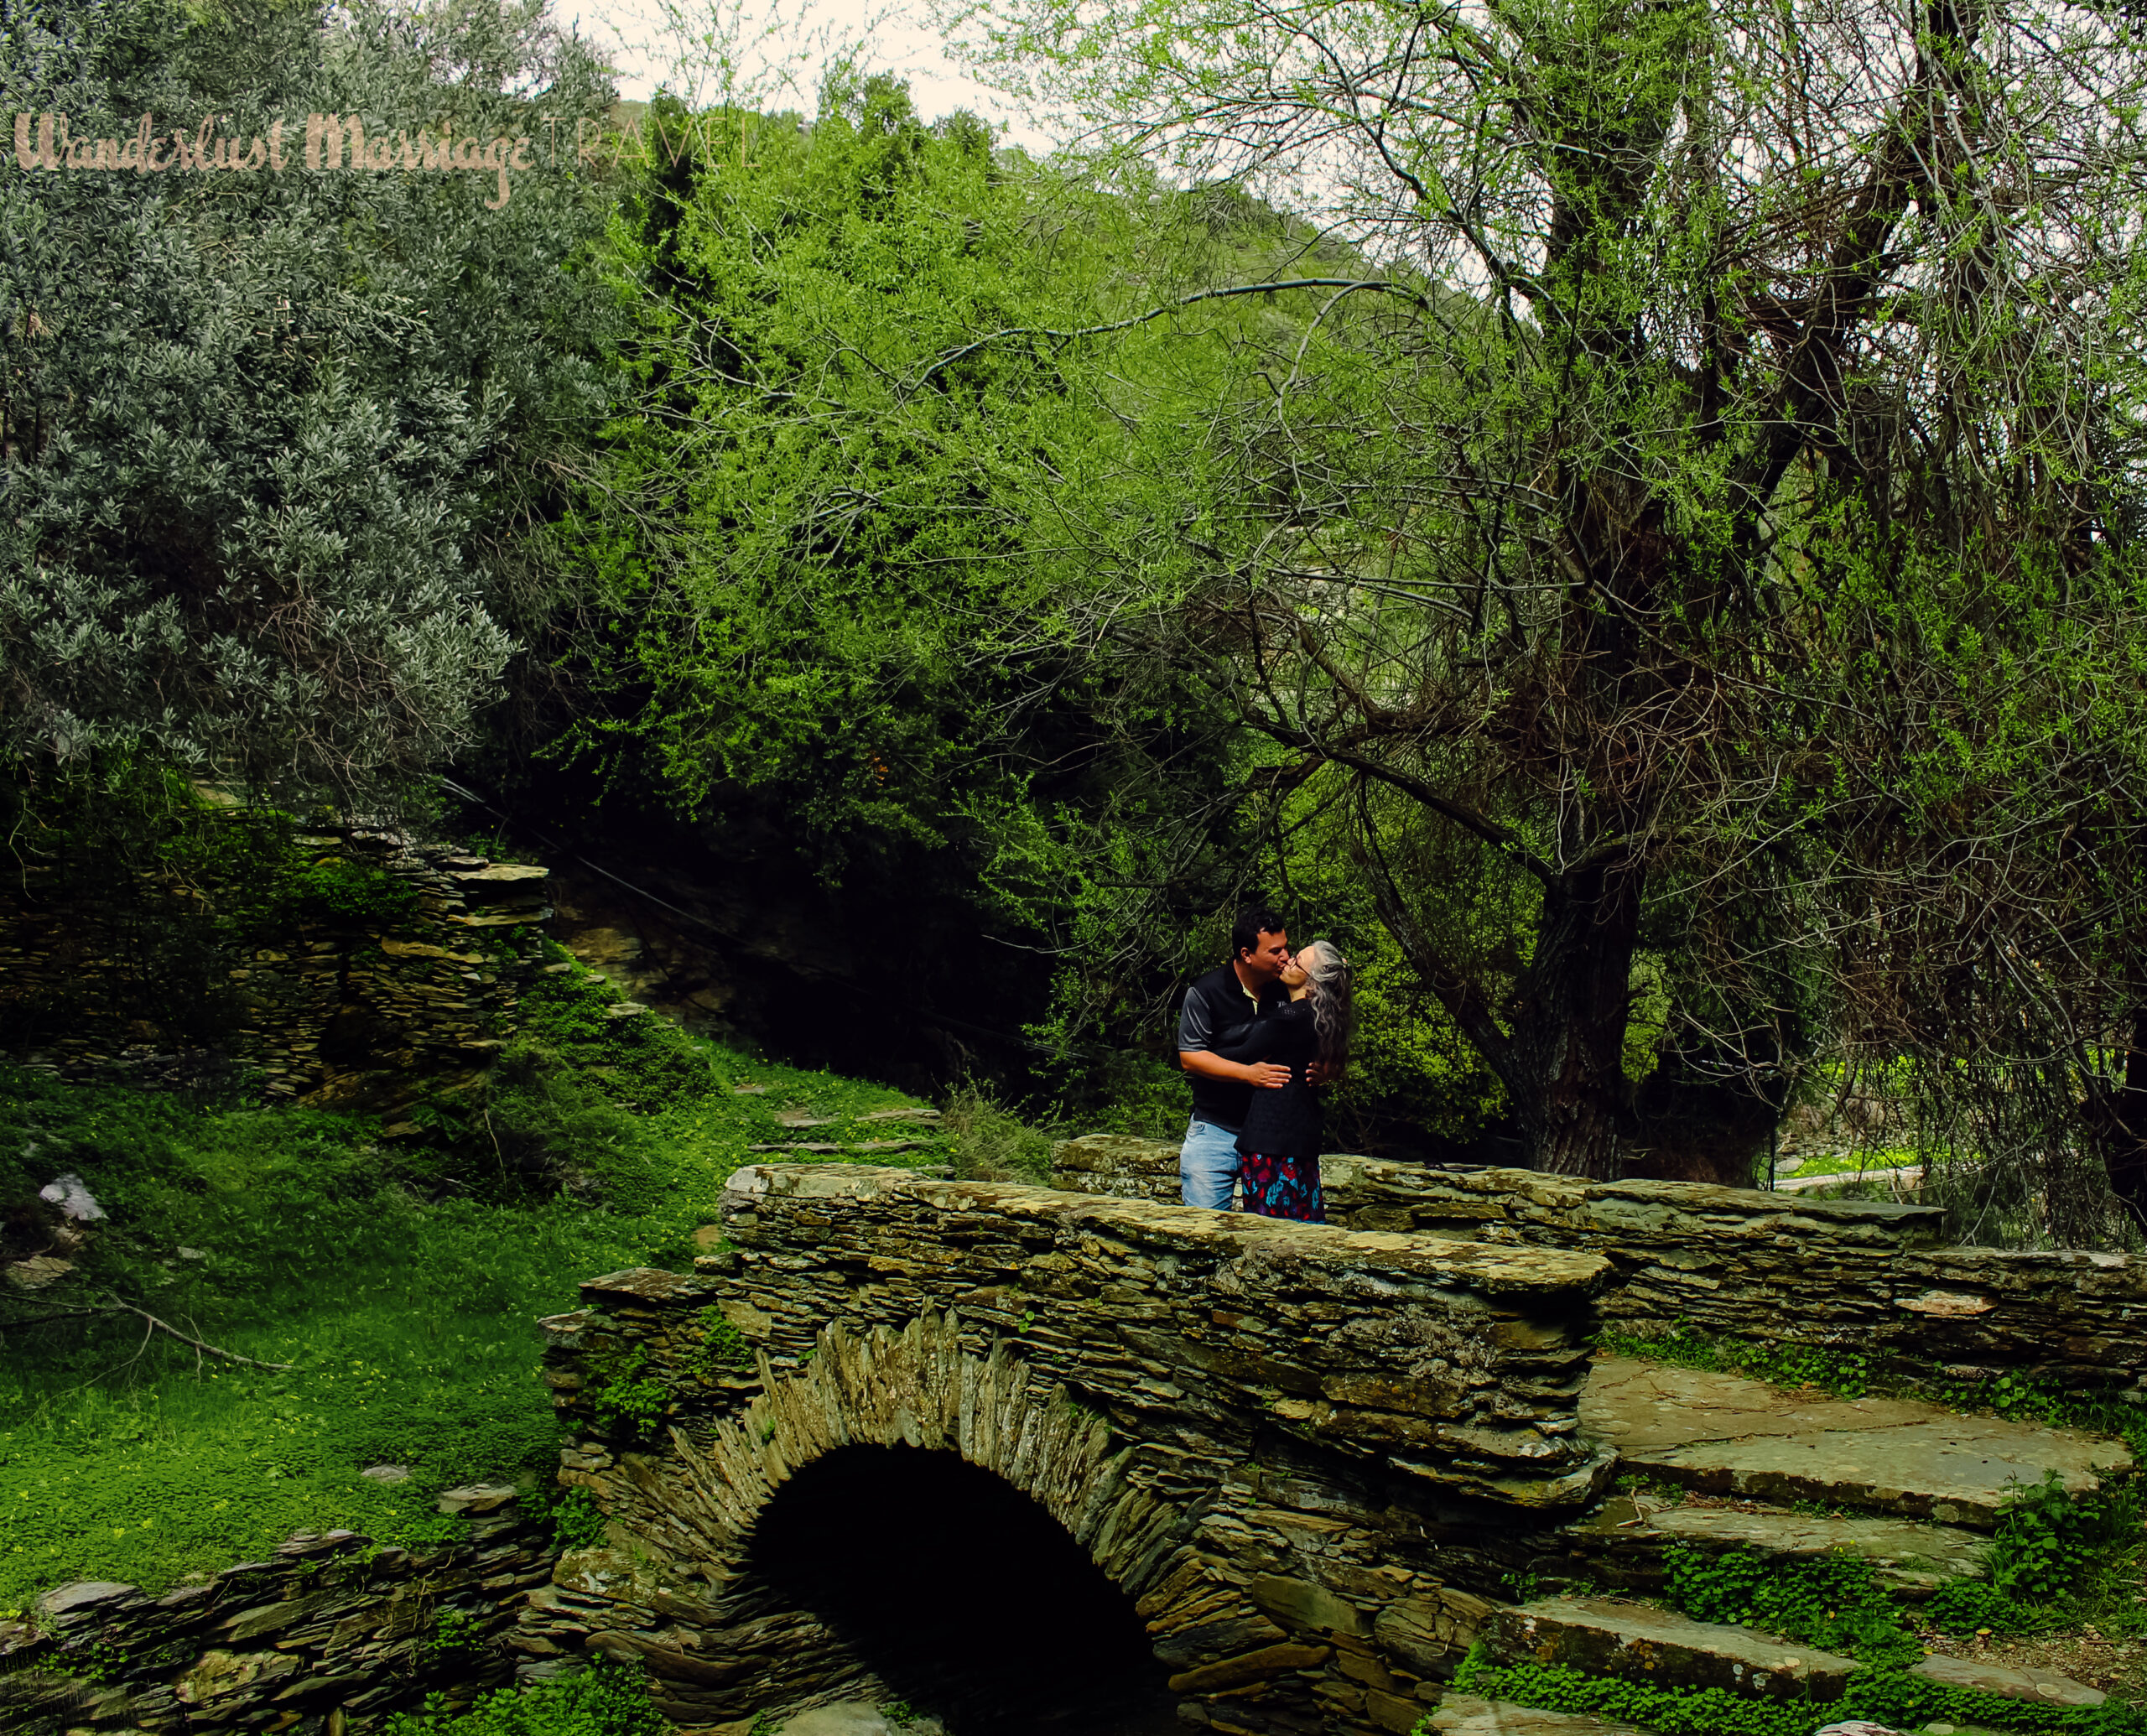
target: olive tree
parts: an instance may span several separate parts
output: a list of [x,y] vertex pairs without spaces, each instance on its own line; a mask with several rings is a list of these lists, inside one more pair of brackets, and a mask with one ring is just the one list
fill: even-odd
[[[970,15],[975,55],[1003,81],[1190,177],[1240,176],[1344,235],[1380,267],[1326,284],[1308,323],[1239,342],[1234,390],[1146,418],[1141,457],[1052,482],[1054,542],[1083,522],[1079,556],[1056,555],[1064,620],[1082,621],[1097,652],[1201,669],[1217,707],[1270,747],[1247,788],[1319,789],[1397,943],[1502,1082],[1537,1167],[1614,1175],[1635,951],[1652,928],[1711,954],[1708,975],[1757,980],[1790,952],[1883,1000],[1871,938],[2032,825],[2061,829],[2140,737],[2141,569],[2134,544],[2147,52],[2127,16],[2097,6],[2004,0],[1494,0],[1473,7],[1388,0],[1007,0]],[[1525,949],[1487,943],[1484,911],[1505,911]],[[1765,1010],[1722,1037],[1749,1049]]]
[[543,607],[549,576],[533,537],[554,510],[553,470],[605,401],[590,342],[605,303],[572,262],[603,218],[600,190],[578,160],[577,134],[609,98],[598,67],[533,6],[403,8],[9,1],[0,10],[0,85],[8,92],[14,149],[0,165],[0,733],[16,776],[144,754],[173,767],[290,796],[378,791],[451,755],[498,686],[515,621]]

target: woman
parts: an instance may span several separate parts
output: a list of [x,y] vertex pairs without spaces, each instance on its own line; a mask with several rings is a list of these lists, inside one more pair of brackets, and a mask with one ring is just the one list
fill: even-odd
[[1307,1081],[1307,1067],[1318,1060],[1329,1082],[1339,1079],[1346,1064],[1354,1021],[1349,963],[1332,943],[1317,940],[1302,950],[1280,978],[1291,999],[1285,1007],[1229,1034],[1229,1058],[1244,1062],[1273,1061],[1288,1064],[1292,1077],[1282,1087],[1256,1090],[1237,1141],[1245,1210],[1262,1214],[1313,1222],[1324,1222],[1318,1161],[1322,1132],[1321,1107]]

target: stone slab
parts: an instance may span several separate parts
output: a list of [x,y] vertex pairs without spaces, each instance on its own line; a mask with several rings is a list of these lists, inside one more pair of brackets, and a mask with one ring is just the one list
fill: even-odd
[[1729,1692],[1779,1699],[1832,1700],[1842,1694],[1854,1661],[1739,1626],[1697,1622],[1652,1605],[1599,1598],[1552,1598],[1497,1611],[1483,1630],[1495,1655],[1505,1662],[1526,1659],[1664,1687],[1719,1687]]
[[1606,1721],[1585,1714],[1547,1711],[1457,1694],[1448,1694],[1431,1713],[1425,1728],[1443,1736],[1655,1736],[1655,1733],[1641,1727]]
[[1838,1551],[1874,1562],[1885,1583],[1913,1591],[1928,1590],[1946,1577],[1973,1577],[1980,1571],[1988,1539],[1973,1531],[1907,1520],[1856,1515],[1812,1516],[1773,1509],[1665,1505],[1651,1500],[1618,1496],[1567,1530],[1578,1546],[1593,1558],[1626,1559],[1640,1568],[1642,1583],[1660,1578],[1659,1557],[1671,1545],[1683,1545],[1713,1553],[1744,1549],[1775,1559],[1816,1559]]
[[776,1736],[944,1736],[944,1727],[937,1718],[923,1718],[897,1727],[879,1708],[866,1702],[842,1702],[810,1708],[794,1716],[777,1727]]
[[2051,1671],[2006,1666],[1944,1655],[1926,1657],[1912,1672],[1952,1687],[1964,1688],[2009,1698],[2069,1708],[2101,1705],[2108,1697],[2103,1692]]
[[1599,1358],[1582,1401],[1582,1427],[1626,1456],[1703,1442],[1812,1434],[1830,1430],[1874,1428],[1926,1422],[1951,1414],[1919,1401],[1890,1399],[1840,1400],[1820,1391],[1786,1390],[1744,1376],[1683,1368],[1637,1358]]
[[2131,1458],[2122,1442],[1994,1417],[1964,1416],[1905,1399],[1845,1401],[1802,1391],[1786,1391],[1744,1378],[1612,1357],[1599,1362],[1580,1406],[1583,1429],[1615,1448],[1626,1467],[1682,1486],[1780,1504],[1812,1500],[1992,1531],[2012,1485],[2038,1483],[2051,1470],[2075,1493],[2095,1489],[2099,1473],[2129,1468]]

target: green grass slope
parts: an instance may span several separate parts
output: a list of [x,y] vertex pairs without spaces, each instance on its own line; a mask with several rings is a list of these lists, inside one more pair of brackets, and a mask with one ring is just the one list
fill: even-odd
[[[829,1144],[906,1136],[902,1125],[853,1125],[852,1118],[911,1101],[881,1086],[783,1067],[689,1038],[651,1015],[616,1016],[611,990],[557,953],[558,969],[523,1003],[524,1028],[482,1101],[432,1105],[424,1144],[387,1143],[371,1123],[304,1110],[215,1104],[0,1071],[0,1205],[16,1255],[39,1232],[29,1202],[59,1174],[79,1173],[107,1213],[65,1280],[34,1292],[0,1286],[0,1611],[19,1610],[40,1590],[76,1579],[120,1580],[157,1590],[266,1551],[293,1531],[348,1527],[401,1545],[453,1537],[464,1522],[434,1511],[439,1489],[485,1478],[548,1489],[560,1434],[538,1375],[538,1318],[574,1306],[579,1280],[629,1265],[683,1265],[747,1147],[801,1137]],[[263,1368],[197,1352],[132,1314],[62,1312],[122,1302]],[[923,1149],[871,1160],[912,1166],[947,1161],[931,1134]],[[794,1106],[831,1122],[800,1136],[775,1119]],[[406,1467],[408,1482],[387,1484],[359,1474],[380,1464]]]

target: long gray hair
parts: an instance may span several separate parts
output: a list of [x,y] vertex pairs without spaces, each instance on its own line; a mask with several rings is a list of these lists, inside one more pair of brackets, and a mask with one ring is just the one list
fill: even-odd
[[1317,1058],[1330,1076],[1339,1075],[1346,1066],[1355,1026],[1351,967],[1339,949],[1330,942],[1317,939],[1307,947],[1299,959],[1306,971],[1318,1045]]

